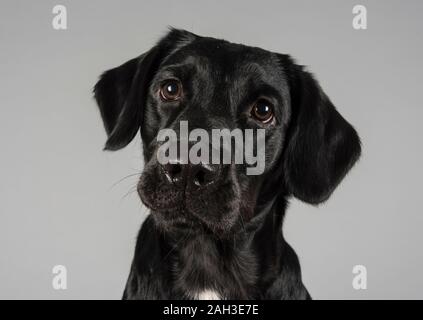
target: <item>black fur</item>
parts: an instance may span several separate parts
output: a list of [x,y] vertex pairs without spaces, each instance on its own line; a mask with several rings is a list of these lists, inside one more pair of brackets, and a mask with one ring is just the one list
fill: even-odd
[[[139,234],[129,278],[124,293],[123,299],[193,299],[203,290],[214,290],[223,299],[306,299],[311,298],[302,282],[300,267],[296,254],[283,237],[282,224],[289,197],[294,196],[308,203],[317,204],[327,199],[360,155],[360,141],[354,129],[337,111],[312,75],[288,56],[221,40],[198,36],[183,30],[172,29],[157,45],[141,56],[103,74],[94,90],[108,137],[105,149],[116,150],[126,146],[140,129],[144,150],[145,167],[139,182],[138,189],[142,202],[151,209],[151,214],[144,222]],[[210,186],[198,188],[185,179],[183,185],[168,183],[156,157],[158,130],[165,128],[177,129],[181,120],[188,120],[190,128],[266,129],[266,164],[264,173],[257,176],[247,176],[243,165],[220,165],[213,169],[219,172]],[[259,98],[264,96],[275,105],[275,123],[265,126],[249,117],[249,108]],[[158,95],[160,84],[169,77],[178,78],[183,83],[184,97],[176,102],[163,102]]]

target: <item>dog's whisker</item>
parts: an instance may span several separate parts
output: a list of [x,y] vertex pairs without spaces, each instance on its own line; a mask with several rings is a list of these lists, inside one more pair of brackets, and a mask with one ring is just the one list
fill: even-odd
[[132,186],[128,192],[123,196],[122,197],[120,201],[122,201],[130,195],[137,191],[137,186]]
[[138,173],[131,174],[124,177],[118,180],[117,182],[113,183],[111,187],[109,188],[111,189],[117,186],[117,185],[125,180],[130,178],[134,176],[140,176],[141,173],[140,172],[136,172]]

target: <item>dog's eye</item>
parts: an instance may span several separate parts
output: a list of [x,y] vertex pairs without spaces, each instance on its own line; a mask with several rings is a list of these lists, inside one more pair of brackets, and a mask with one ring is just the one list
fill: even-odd
[[160,96],[163,101],[175,101],[179,99],[181,97],[182,93],[182,87],[181,82],[175,79],[171,79],[173,80],[168,80],[163,83],[160,89]]
[[273,120],[274,116],[274,108],[272,104],[266,100],[264,99],[259,99],[253,106],[251,110],[251,116],[255,119],[265,124],[269,123]]

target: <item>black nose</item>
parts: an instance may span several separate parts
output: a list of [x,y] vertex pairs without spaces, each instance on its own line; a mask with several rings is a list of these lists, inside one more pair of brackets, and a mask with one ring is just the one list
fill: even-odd
[[165,175],[168,181],[172,183],[177,183],[182,182],[185,178],[185,170],[184,165],[183,165],[178,162],[173,162],[175,163],[169,163],[165,165],[162,166],[164,170]]
[[193,183],[199,187],[209,185],[215,182],[217,178],[218,174],[218,168],[217,166],[213,167],[207,164],[197,164],[199,165],[194,165],[190,167],[190,173],[189,178],[192,184]]
[[219,167],[214,165],[204,164],[182,164],[178,161],[176,161],[162,166],[166,177],[168,182],[173,184],[184,185],[189,185],[195,187],[203,187],[212,184],[216,182],[219,175]]

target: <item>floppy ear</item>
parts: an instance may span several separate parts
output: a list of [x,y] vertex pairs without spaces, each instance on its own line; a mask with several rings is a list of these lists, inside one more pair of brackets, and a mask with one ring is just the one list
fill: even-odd
[[117,150],[122,148],[129,144],[136,134],[140,126],[143,115],[143,103],[145,103],[150,81],[157,70],[163,58],[176,48],[188,44],[199,36],[184,30],[170,28],[169,32],[150,50],[137,58],[131,60],[118,67],[105,72],[97,83],[94,88],[94,93],[104,124],[108,137],[105,147],[106,150]]
[[330,195],[359,157],[361,152],[360,140],[355,130],[338,112],[330,100],[310,73],[304,71],[302,67],[292,63],[289,71],[292,112],[292,118],[289,130],[288,142],[284,155],[285,178],[289,191],[296,197],[303,201],[313,204],[317,204],[328,199]]
[[151,79],[154,67],[155,67],[158,50],[157,46],[144,54],[102,74],[94,89],[94,93],[103,121],[108,137],[105,147],[106,150],[118,150],[130,143],[136,134],[140,126],[143,108],[142,104],[145,100],[148,88],[149,80]]

